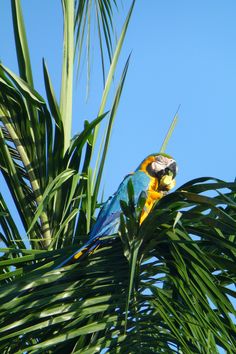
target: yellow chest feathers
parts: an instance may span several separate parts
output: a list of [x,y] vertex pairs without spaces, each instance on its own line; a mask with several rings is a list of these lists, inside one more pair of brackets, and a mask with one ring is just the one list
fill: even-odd
[[158,187],[158,181],[156,178],[152,177],[150,179],[149,187],[147,193],[147,199],[143,209],[142,214],[141,212],[140,224],[143,222],[151,210],[153,206],[156,201],[162,198],[163,194],[164,193],[160,192],[157,191]]

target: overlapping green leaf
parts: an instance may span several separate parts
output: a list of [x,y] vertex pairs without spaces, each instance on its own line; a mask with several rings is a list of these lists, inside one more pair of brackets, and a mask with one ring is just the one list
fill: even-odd
[[[93,221],[112,128],[128,67],[128,59],[117,87],[110,112],[104,113],[115,72],[135,1],[132,2],[116,46],[113,37],[113,10],[117,5],[116,1],[62,1],[64,21],[64,43],[61,96],[59,105],[45,62],[43,66],[47,101],[34,89],[26,33],[20,2],[12,0],[12,9],[19,75],[0,65],[0,167],[22,221],[22,229],[19,228],[4,197],[0,194],[0,235],[1,239],[0,260],[0,353],[96,353],[106,351],[113,353],[217,353],[220,347],[228,353],[236,353],[235,307],[232,300],[236,295],[233,285],[236,280],[235,272],[236,184],[212,178],[199,178],[187,183],[161,200],[140,227],[139,215],[143,205],[142,194],[137,207],[132,202],[132,186],[129,187],[130,204],[121,204],[122,210],[120,236],[104,239],[104,245],[78,263],[57,269],[58,264],[76,250],[85,239]],[[96,15],[104,84],[104,90],[97,118],[84,122],[84,129],[71,140],[73,62],[74,58],[73,36],[75,30],[75,45],[80,58],[86,41],[89,64],[92,15]],[[100,122],[109,117],[94,169],[91,162],[96,145]],[[106,80],[104,47],[107,48],[110,66]]]
[[[236,296],[235,290],[227,288],[235,282],[235,243],[231,238],[236,235],[226,233],[217,224],[226,216],[219,212],[216,218],[205,212],[212,208],[222,208],[227,216],[232,204],[226,202],[223,196],[216,207],[216,197],[211,197],[208,203],[197,193],[181,191],[183,187],[160,201],[138,231],[137,238],[141,243],[137,253],[132,247],[128,250],[133,270],[133,291],[129,292],[130,282],[129,262],[123,255],[123,243],[117,238],[79,263],[55,270],[52,269],[64,250],[59,253],[47,252],[45,262],[43,253],[23,259],[19,266],[29,270],[17,276],[13,284],[2,285],[0,297],[1,326],[3,333],[0,340],[0,348],[5,351],[10,339],[19,338],[16,342],[15,351],[38,352],[40,348],[46,352],[63,350],[81,352],[86,348],[87,353],[107,347],[111,352],[134,353],[138,350],[159,353],[177,352],[194,353],[217,352],[220,347],[233,354],[236,348],[235,331],[235,308],[227,295]],[[125,209],[124,227],[128,229],[120,236],[125,239],[132,230],[126,223],[133,218],[135,223],[136,214]],[[190,190],[198,186],[202,192],[209,190],[208,180],[202,183],[193,181],[188,184]],[[234,200],[235,183],[225,183],[221,186],[229,190],[227,198]],[[184,201],[184,209],[176,206],[176,199]],[[182,216],[174,226],[175,216],[180,211]],[[30,338],[37,338],[41,345],[31,342]],[[213,220],[211,225],[205,222],[210,216]],[[130,293],[128,310],[126,303],[128,293]],[[212,182],[211,191],[218,191]],[[228,248],[224,247],[224,241],[228,242]],[[195,209],[202,208],[197,215]],[[132,259],[135,255],[136,261],[134,265]],[[12,266],[17,266],[13,259]],[[214,230],[214,220],[217,226]],[[34,266],[29,265],[33,260]],[[212,243],[212,236],[216,242]]]

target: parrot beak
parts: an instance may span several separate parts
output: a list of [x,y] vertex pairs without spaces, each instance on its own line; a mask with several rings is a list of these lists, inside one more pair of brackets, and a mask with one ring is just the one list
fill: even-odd
[[176,162],[173,160],[165,169],[164,171],[166,172],[163,174],[168,175],[172,175],[173,180],[176,176],[178,169]]
[[177,165],[175,161],[173,159],[162,172],[163,174],[159,181],[160,188],[161,190],[168,191],[174,188],[176,181],[175,183],[175,179],[174,179],[177,173]]
[[170,161],[166,161],[166,164],[156,172],[156,177],[160,179],[161,178],[164,176],[171,176],[173,180],[174,179],[177,173],[178,167],[177,169],[177,165],[175,161],[176,160],[170,159],[168,160]]

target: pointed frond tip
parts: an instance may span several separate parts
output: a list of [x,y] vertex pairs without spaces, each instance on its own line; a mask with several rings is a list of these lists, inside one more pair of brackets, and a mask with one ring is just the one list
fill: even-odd
[[178,115],[181,105],[179,105],[173,119],[171,124],[165,137],[160,149],[160,153],[164,153],[166,150],[167,145],[172,135],[177,123],[178,119]]

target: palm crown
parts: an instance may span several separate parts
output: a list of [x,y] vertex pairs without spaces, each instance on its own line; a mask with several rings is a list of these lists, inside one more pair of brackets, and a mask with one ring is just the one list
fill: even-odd
[[[121,204],[119,237],[112,238],[92,254],[79,262],[59,269],[55,269],[64,257],[78,248],[78,244],[83,244],[94,221],[99,198],[100,184],[112,127],[128,68],[129,57],[122,73],[109,112],[105,113],[107,98],[134,4],[133,0],[115,48],[112,38],[112,16],[115,4],[111,1],[62,1],[64,24],[64,51],[60,102],[57,101],[45,61],[43,65],[46,99],[34,89],[33,78],[22,13],[19,0],[12,0],[12,13],[19,68],[18,76],[1,63],[0,70],[0,167],[18,212],[27,238],[22,235],[4,195],[0,195],[0,214],[2,251],[0,265],[1,292],[0,297],[0,347],[2,353],[97,353],[101,352],[122,353],[214,353],[222,348],[228,353],[236,353],[235,309],[231,299],[236,296],[232,286],[235,281],[235,231],[236,223],[235,200],[236,184],[212,178],[199,178],[188,182],[160,200],[141,225],[139,221],[143,205],[142,196],[135,205],[132,185],[128,186],[129,199]],[[85,120],[83,131],[71,139],[73,61],[76,57],[79,64],[89,19],[90,6],[95,6],[102,57],[108,55],[110,64],[97,117],[89,122]],[[94,169],[92,164],[100,123],[107,119],[107,125]],[[104,59],[101,66],[105,74]],[[107,52],[102,51],[105,45]],[[75,48],[78,56],[74,56]]]

